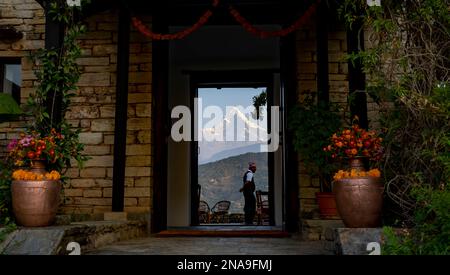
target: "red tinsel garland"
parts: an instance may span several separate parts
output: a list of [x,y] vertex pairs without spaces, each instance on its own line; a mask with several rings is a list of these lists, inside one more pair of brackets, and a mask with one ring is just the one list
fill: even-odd
[[237,22],[243,26],[245,30],[261,38],[273,37],[278,36],[285,36],[297,29],[307,21],[316,10],[320,0],[310,6],[306,12],[289,27],[281,30],[273,31],[267,31],[261,30],[255,27],[250,23],[234,8],[230,5],[230,14],[234,17]]
[[[132,22],[134,26],[139,31],[144,35],[152,39],[157,40],[168,40],[181,39],[187,36],[197,30],[206,23],[213,14],[210,9],[203,14],[195,24],[188,28],[182,31],[172,34],[163,34],[155,33],[148,29],[142,22],[142,21],[135,17],[132,18]],[[218,0],[213,0],[212,7],[217,7],[220,1]]]
[[[246,31],[262,38],[281,36],[285,36],[297,29],[307,21],[316,10],[321,0],[319,0],[310,6],[305,13],[290,26],[284,29],[275,31],[267,31],[261,30],[255,27],[250,23],[232,6],[229,7],[230,13],[238,23],[242,25]],[[144,35],[155,40],[168,40],[181,39],[187,36],[197,30],[206,23],[213,14],[211,10],[209,10],[204,13],[194,25],[182,31],[172,34],[163,34],[155,33],[150,30],[136,17],[132,17],[132,22],[135,28]],[[212,7],[218,7],[220,0],[213,0]]]

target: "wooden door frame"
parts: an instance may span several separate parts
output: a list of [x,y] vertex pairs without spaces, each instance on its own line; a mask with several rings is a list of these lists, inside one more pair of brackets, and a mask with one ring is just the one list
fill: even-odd
[[[216,87],[229,88],[256,87],[267,87],[267,94],[268,106],[273,106],[274,82],[274,73],[278,73],[279,69],[252,69],[250,70],[237,70],[215,71],[190,71],[184,72],[190,75],[190,92],[191,114],[193,115],[196,110],[194,110],[194,98],[198,96],[198,88]],[[199,224],[197,211],[198,207],[197,203],[199,198],[197,198],[198,183],[198,154],[196,153],[198,149],[198,142],[192,139],[190,148],[191,156],[190,174],[191,206],[191,227]],[[269,151],[268,156],[269,199],[270,219],[270,224],[274,225],[275,218],[274,187],[274,153]],[[192,130],[192,138],[197,130],[194,123],[194,119],[192,118],[191,128]],[[268,111],[268,125],[270,128],[270,110]]]
[[[153,68],[159,68],[153,70],[152,100],[153,113],[152,142],[153,158],[153,196],[151,222],[152,232],[158,232],[167,229],[167,169],[168,141],[170,130],[170,123],[168,105],[168,89],[169,45],[167,41],[153,41],[153,49],[152,56]],[[299,232],[299,217],[300,207],[299,203],[298,166],[297,155],[293,149],[293,137],[287,130],[287,118],[290,111],[295,105],[297,101],[297,74],[295,33],[280,39],[280,81],[282,98],[283,128],[283,192],[282,196],[283,214],[283,230],[290,232]],[[153,16],[153,29],[162,32],[167,32],[169,24],[161,17]]]
[[[150,220],[152,233],[156,233],[167,229],[167,206],[168,164],[168,141],[170,134],[170,115],[168,105],[169,64],[169,45],[168,41],[158,41],[152,40],[152,64],[153,68],[152,73],[152,135],[153,169],[153,190],[151,215]],[[163,15],[159,16],[153,15],[153,30],[166,33],[168,30],[168,24],[165,20]]]

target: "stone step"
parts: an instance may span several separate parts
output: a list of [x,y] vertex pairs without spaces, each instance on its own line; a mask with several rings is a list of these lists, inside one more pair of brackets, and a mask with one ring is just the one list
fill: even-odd
[[0,247],[0,254],[15,255],[66,255],[70,253],[67,249],[67,245],[72,242],[77,242],[80,246],[81,250],[81,254],[100,247],[120,241],[148,236],[148,223],[144,221],[92,221],[90,222],[81,222],[71,223],[70,225],[54,226],[39,228],[20,228],[14,232],[1,244],[3,248]]
[[[380,255],[376,253],[380,251],[382,242],[383,228],[338,228],[334,230],[334,239],[336,250],[336,254],[341,255],[369,255],[371,252],[375,255]],[[374,248],[375,245],[378,248]]]
[[340,228],[344,227],[342,220],[338,219],[303,219],[301,223],[301,231],[303,240],[314,241],[320,240],[333,241],[333,230],[336,228]]

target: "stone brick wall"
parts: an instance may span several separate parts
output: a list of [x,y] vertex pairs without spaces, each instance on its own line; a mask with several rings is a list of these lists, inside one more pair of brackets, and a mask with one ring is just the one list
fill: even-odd
[[[84,169],[70,168],[67,173],[70,180],[64,191],[65,195],[64,204],[60,211],[69,214],[83,214],[94,218],[101,217],[101,213],[111,211],[112,193],[114,130],[117,52],[117,13],[110,11],[86,19],[88,31],[80,40],[84,55],[78,60],[82,74],[71,108],[66,117],[73,126],[82,129],[80,139],[85,145],[85,154],[91,156]],[[151,107],[152,101],[151,86],[152,80],[151,41],[139,34],[129,26],[132,31],[130,49],[128,123],[126,156],[125,211],[137,213],[149,212],[151,204],[151,181],[152,173],[151,142]],[[22,105],[34,90],[36,84],[31,62],[28,57],[31,51],[44,47],[45,20],[43,8],[34,0],[0,0],[0,26],[11,25],[24,34],[24,38],[16,42],[0,41],[0,57],[20,57],[22,65],[22,78],[21,98]],[[25,124],[23,120],[0,122],[0,157],[4,158],[6,144],[24,130]]]
[[[344,59],[347,50],[346,39],[346,33],[343,26],[336,24],[329,28],[328,41],[328,52],[329,87],[330,101],[336,103],[344,109],[347,109],[348,81],[348,66]],[[297,66],[298,100],[302,102],[307,94],[315,94],[317,91],[317,43],[315,18],[310,21],[311,22],[301,27],[296,33],[297,53]],[[298,176],[299,186],[300,218],[318,218],[318,208],[316,200],[315,193],[320,191],[320,183],[318,177],[312,177],[305,168],[299,154],[299,172]]]
[[[87,19],[88,32],[81,37],[80,41],[83,51],[83,56],[77,61],[83,74],[78,84],[80,88],[66,117],[73,126],[83,129],[79,139],[85,144],[85,154],[92,157],[81,171],[76,168],[70,168],[69,173],[71,178],[70,184],[65,190],[66,201],[62,211],[69,214],[87,214],[101,217],[101,213],[111,211],[112,195],[114,132],[117,54],[117,21],[118,15],[114,12],[109,11]],[[133,30],[131,35],[130,54],[128,110],[125,187],[125,212],[150,212],[151,198],[151,178],[152,174],[151,143],[151,104],[152,100],[151,87],[152,80],[151,65],[151,41],[147,39]]]
[[[21,103],[25,103],[30,93],[34,91],[35,81],[36,78],[32,69],[32,63],[29,57],[31,51],[44,47],[45,19],[44,12],[41,6],[34,0],[0,0],[0,27],[13,27],[17,30],[23,33],[23,39],[14,42],[6,41],[0,41],[0,58],[5,57],[11,57],[21,59],[22,72]],[[10,140],[17,137],[19,132],[23,131],[25,124],[24,120],[20,120],[14,121],[0,121],[0,158],[4,157],[6,153],[6,146]]]

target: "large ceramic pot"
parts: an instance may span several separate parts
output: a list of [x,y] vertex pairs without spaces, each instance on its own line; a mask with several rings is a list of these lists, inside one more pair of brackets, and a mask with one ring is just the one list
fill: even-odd
[[[12,182],[11,190],[12,192],[12,202],[13,210],[16,220],[19,225],[30,227],[50,226],[54,223],[60,200],[61,185],[60,181],[50,180],[35,181],[33,180],[16,180]],[[32,163],[31,171],[38,173],[45,173],[45,163],[40,161],[36,161]]]
[[13,210],[16,220],[19,225],[30,227],[48,226],[54,223],[60,200],[61,183],[58,181],[30,181],[13,181],[11,186],[12,194],[12,200]]
[[368,228],[379,227],[381,224],[381,218],[384,186],[379,178],[371,177],[363,177],[359,178],[353,178],[343,179],[335,181],[333,190],[335,194],[338,211],[346,227],[355,228]]

